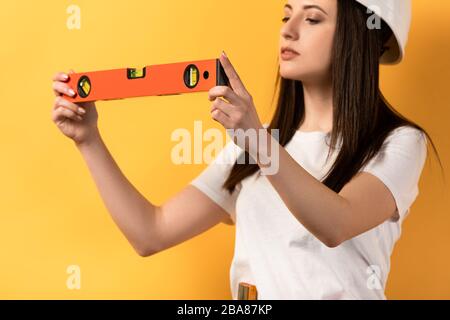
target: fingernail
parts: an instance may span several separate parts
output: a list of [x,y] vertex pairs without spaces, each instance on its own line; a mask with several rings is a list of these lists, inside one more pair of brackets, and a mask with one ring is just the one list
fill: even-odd
[[78,107],[78,111],[83,114],[87,113],[86,112],[85,109],[84,109],[80,107],[79,109]]
[[69,89],[69,94],[72,96],[76,95],[75,94],[75,92],[71,89]]
[[68,75],[67,74],[63,74],[63,79],[66,80],[68,79]]
[[223,51],[222,50],[222,55],[227,58],[227,56],[225,52]]

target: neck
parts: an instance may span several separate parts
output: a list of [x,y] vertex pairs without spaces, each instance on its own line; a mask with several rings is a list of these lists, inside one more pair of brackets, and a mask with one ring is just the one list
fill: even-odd
[[331,83],[313,84],[303,83],[303,87],[305,108],[305,116],[303,121],[301,124],[299,129],[303,131],[316,131],[331,132],[333,121],[333,92]]

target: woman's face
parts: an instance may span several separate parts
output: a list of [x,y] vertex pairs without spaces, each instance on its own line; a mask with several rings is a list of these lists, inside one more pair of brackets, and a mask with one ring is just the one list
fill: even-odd
[[[283,24],[280,34],[280,73],[283,78],[302,81],[304,83],[310,82],[311,83],[323,82],[330,79],[331,57],[337,18],[337,0],[289,0],[284,8]],[[283,58],[282,51],[283,47],[289,47],[300,54],[292,56]]]

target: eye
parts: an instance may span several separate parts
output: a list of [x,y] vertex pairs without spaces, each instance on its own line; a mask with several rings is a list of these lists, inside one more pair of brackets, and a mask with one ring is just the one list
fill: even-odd
[[[308,18],[304,20],[310,23],[308,24],[314,25],[320,23],[320,21],[318,20],[313,19],[309,18]],[[284,17],[281,21],[284,23],[286,23],[289,19],[289,17]]]
[[320,22],[319,20],[315,20],[310,18],[307,18],[306,21],[307,21],[311,24],[314,25],[320,23]]

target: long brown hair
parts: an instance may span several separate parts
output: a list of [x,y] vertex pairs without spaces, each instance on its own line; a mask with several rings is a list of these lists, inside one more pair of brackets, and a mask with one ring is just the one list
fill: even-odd
[[[442,170],[442,165],[433,141],[427,132],[417,124],[409,120],[400,114],[386,101],[379,88],[379,62],[381,55],[388,49],[384,46],[392,35],[392,30],[382,21],[381,29],[370,29],[365,26],[368,16],[366,8],[353,0],[338,0],[338,10],[336,30],[334,41],[331,72],[333,89],[333,125],[331,133],[329,156],[342,136],[342,144],[335,160],[329,171],[322,182],[337,193],[370,160],[377,154],[390,132],[401,126],[410,126],[423,132],[431,143]],[[303,86],[300,81],[281,78],[278,66],[278,76],[276,80],[275,91],[281,82],[276,111],[268,127],[269,133],[273,129],[278,129],[279,136],[278,143],[284,147],[291,139],[303,121],[305,113]],[[238,183],[245,178],[259,171],[259,164],[249,163],[250,156],[247,152],[243,152],[240,157],[245,157],[245,161],[237,160],[222,187],[232,193]]]

